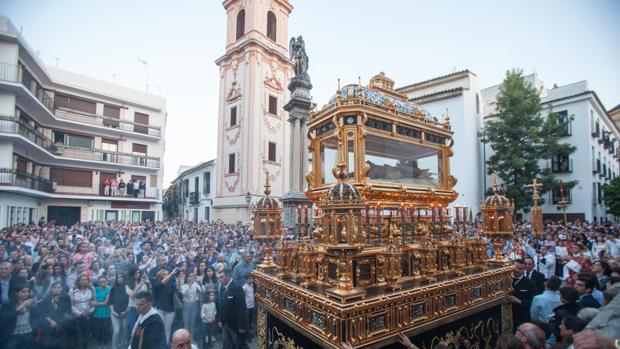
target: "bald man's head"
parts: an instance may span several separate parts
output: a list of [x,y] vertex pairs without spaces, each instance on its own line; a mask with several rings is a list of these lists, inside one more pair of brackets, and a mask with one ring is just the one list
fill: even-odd
[[515,335],[522,343],[525,349],[537,349],[544,348],[546,337],[545,332],[538,326],[532,323],[522,323],[517,329]]
[[185,329],[178,329],[173,333],[172,338],[171,345],[171,349],[191,349],[192,336],[190,332]]

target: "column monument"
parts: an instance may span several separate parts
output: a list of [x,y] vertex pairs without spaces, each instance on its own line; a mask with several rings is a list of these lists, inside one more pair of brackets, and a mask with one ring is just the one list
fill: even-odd
[[307,216],[301,217],[312,213],[311,204],[304,194],[305,184],[304,177],[307,171],[308,163],[307,123],[312,103],[310,92],[312,85],[307,72],[309,60],[305,50],[305,45],[302,36],[290,39],[289,50],[289,55],[294,64],[294,76],[287,87],[291,93],[291,98],[284,108],[288,113],[290,128],[290,147],[289,176],[290,190],[282,197],[284,216],[284,227],[293,230],[298,233],[297,223],[301,220],[305,220]]

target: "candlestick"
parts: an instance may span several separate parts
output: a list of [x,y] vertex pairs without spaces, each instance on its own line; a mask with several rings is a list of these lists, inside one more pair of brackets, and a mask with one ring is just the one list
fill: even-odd
[[304,206],[305,216],[305,224],[308,224],[309,222],[308,206],[306,205]]

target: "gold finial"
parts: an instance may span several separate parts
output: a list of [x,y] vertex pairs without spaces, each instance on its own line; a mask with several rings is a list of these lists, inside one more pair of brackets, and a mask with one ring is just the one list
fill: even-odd
[[264,192],[266,196],[269,196],[271,192],[270,187],[271,187],[269,181],[269,173],[266,171],[265,192],[264,190]]

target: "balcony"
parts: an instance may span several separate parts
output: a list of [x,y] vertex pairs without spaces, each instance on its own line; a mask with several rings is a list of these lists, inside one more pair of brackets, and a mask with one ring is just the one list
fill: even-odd
[[55,144],[56,149],[55,154],[60,156],[83,160],[107,162],[116,164],[154,168],[160,168],[160,158],[133,154],[117,152],[105,151],[100,149],[84,148],[66,145],[64,144]]
[[106,127],[122,131],[154,137],[162,137],[161,127],[137,123],[131,121],[93,114],[61,107],[56,109],[54,99],[55,91],[43,89],[33,78],[25,79],[30,81],[24,81],[23,74],[29,75],[22,67],[15,65],[4,63],[0,63],[0,81],[20,84],[50,112],[57,119],[84,123],[92,125]]
[[0,116],[0,133],[4,133],[20,135],[41,147],[51,153],[55,153],[56,148],[51,140],[42,133],[30,125],[23,121],[10,116]]
[[20,66],[6,63],[0,63],[0,81],[15,83],[21,84],[44,106],[52,113],[53,113],[54,104],[53,91],[43,89],[37,83],[28,85],[23,78],[23,70]]
[[191,192],[189,196],[189,201],[190,205],[198,205],[200,202],[200,197],[199,192]]
[[16,170],[12,169],[4,168],[0,168],[0,185],[9,185],[29,189],[50,193],[51,193],[53,189],[51,181],[45,178],[37,176]]
[[55,112],[55,116],[59,119],[73,121],[106,127],[117,129],[124,131],[137,133],[157,137],[161,137],[161,128],[156,126],[142,124],[116,118],[93,114],[61,107],[58,107]]
[[23,121],[7,116],[0,116],[0,133],[4,133],[20,135],[43,148],[50,154],[75,159],[104,162],[123,165],[136,166],[156,169],[160,168],[160,159],[156,157],[126,153],[107,151],[99,149],[85,148],[71,146],[59,143],[54,143],[42,133]]

